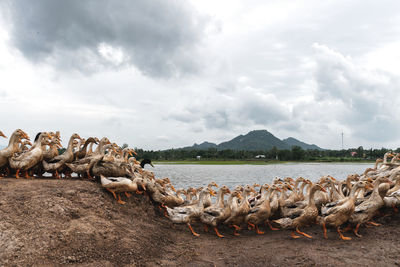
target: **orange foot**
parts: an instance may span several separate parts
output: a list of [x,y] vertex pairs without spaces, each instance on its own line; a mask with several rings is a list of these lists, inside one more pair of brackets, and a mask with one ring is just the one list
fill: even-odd
[[291,237],[295,239],[300,238],[300,236],[296,235],[294,231],[291,233]]

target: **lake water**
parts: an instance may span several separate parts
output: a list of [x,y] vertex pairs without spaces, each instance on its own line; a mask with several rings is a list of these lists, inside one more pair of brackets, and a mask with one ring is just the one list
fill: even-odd
[[373,167],[374,163],[287,163],[283,164],[259,165],[205,165],[165,164],[156,164],[154,168],[147,166],[145,168],[154,172],[157,178],[169,177],[176,188],[194,186],[192,187],[205,186],[210,182],[214,181],[219,185],[226,185],[231,188],[240,184],[267,183],[271,183],[275,177],[291,177],[295,179],[300,176],[314,181],[325,175],[330,175],[337,179],[343,180],[350,174],[360,174],[364,172],[366,168]]

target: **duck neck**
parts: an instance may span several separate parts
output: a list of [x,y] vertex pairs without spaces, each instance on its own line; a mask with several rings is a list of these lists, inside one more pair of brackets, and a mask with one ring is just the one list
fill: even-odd
[[69,140],[67,148],[65,153],[67,153],[72,154],[73,152],[73,145],[74,137],[70,137],[70,140]]
[[363,187],[353,186],[351,189],[349,197],[353,199],[357,198],[356,197],[356,193]]
[[294,190],[292,191],[297,192],[298,192],[298,187],[301,181],[302,180],[298,179],[295,181]]
[[217,201],[216,203],[218,207],[223,207],[224,205],[224,193],[222,189],[222,187],[218,192],[217,197]]
[[93,148],[92,150],[94,142],[91,142],[88,146],[87,153],[88,153],[92,154],[93,152]]
[[8,149],[13,151],[12,154],[14,151],[18,151],[19,147],[19,143],[20,137],[18,133],[16,132],[14,132],[11,136],[9,140],[9,144],[7,148]]
[[351,191],[353,187],[351,183],[352,178],[349,176],[346,180],[346,185],[349,191]]
[[202,191],[199,196],[199,197],[198,207],[202,207],[201,208],[205,205],[203,204],[204,202],[205,197],[208,195],[206,192]]
[[317,190],[317,188],[318,187],[314,186],[312,188],[311,186],[310,194],[308,196],[308,206],[310,206],[314,207],[315,205],[315,199],[314,197]]
[[87,153],[87,149],[90,144],[92,144],[94,143],[90,140],[86,140],[86,141],[83,146],[80,150],[80,151],[85,152],[85,154]]
[[303,191],[304,193],[304,188],[307,184],[304,180],[300,187],[299,193],[302,197],[304,194]]
[[275,193],[275,190],[273,190],[270,188],[267,192],[265,196],[265,198],[263,202],[264,207],[267,207],[265,208],[270,209],[270,203],[271,195]]

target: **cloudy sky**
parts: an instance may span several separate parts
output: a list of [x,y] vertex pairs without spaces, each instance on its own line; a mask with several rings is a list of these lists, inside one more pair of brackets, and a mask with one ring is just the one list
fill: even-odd
[[400,1],[339,1],[304,1],[282,0],[272,1],[152,0],[120,1],[94,0],[80,1],[28,0],[0,1],[0,129],[8,135],[16,128],[21,128],[33,136],[36,132],[46,130],[60,130],[65,142],[74,131],[83,136],[107,136],[118,143],[146,149],[162,149],[185,146],[206,141],[218,143],[255,129],[266,129],[281,139],[291,136],[326,148],[341,149],[341,131],[344,131],[344,147],[400,147],[400,12]]

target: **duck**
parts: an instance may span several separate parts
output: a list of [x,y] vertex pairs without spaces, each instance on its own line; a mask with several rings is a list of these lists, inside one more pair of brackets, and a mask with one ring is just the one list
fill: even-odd
[[[235,191],[231,192],[229,188],[223,185],[220,189],[218,193],[218,198],[217,202],[213,205],[209,207],[204,209],[203,213],[200,218],[200,220],[204,225],[212,227],[218,237],[223,238],[224,236],[220,234],[217,227],[230,216],[232,202],[242,198],[239,191]],[[226,203],[224,201],[224,195],[229,193],[230,195]]]
[[317,183],[312,185],[310,192],[308,195],[308,203],[306,207],[290,217],[281,218],[277,220],[272,221],[285,229],[290,228],[294,229],[291,234],[291,238],[300,238],[300,236],[296,235],[295,232],[304,236],[308,238],[312,238],[312,236],[300,231],[299,227],[303,227],[315,222],[318,216],[318,209],[315,202],[315,193],[318,191],[326,192],[325,188],[321,186],[321,185]]
[[25,178],[29,178],[28,174],[28,170],[33,167],[37,164],[42,161],[43,156],[46,146],[51,138],[51,136],[46,132],[39,132],[36,136],[32,149],[24,153],[17,157],[11,157],[9,160],[10,167],[17,170],[16,175],[16,179],[20,178],[18,174],[22,171],[25,171]]
[[154,166],[151,160],[152,159],[146,158],[140,161],[140,167],[143,169],[145,166],[147,164],[154,168]]
[[389,181],[387,178],[379,178],[373,182],[373,191],[369,198],[364,201],[360,204],[356,206],[354,212],[349,220],[350,224],[356,225],[355,229],[353,230],[354,234],[358,237],[363,237],[357,232],[361,224],[366,223],[371,224],[377,226],[378,224],[371,222],[373,217],[380,208],[384,206],[384,201],[383,199],[390,188]]
[[281,190],[276,185],[272,185],[272,186],[268,188],[263,201],[259,204],[251,208],[248,214],[245,218],[244,222],[250,226],[250,227],[254,228],[257,234],[264,234],[264,232],[260,231],[259,228],[259,224],[266,222],[267,222],[271,215],[270,199],[275,193],[277,191],[281,192]]
[[88,148],[86,153],[86,157],[88,157],[92,155],[93,153],[93,144],[99,144],[100,140],[96,137],[94,137],[95,141],[96,142],[91,142],[88,146]]
[[73,161],[74,157],[74,153],[73,150],[75,146],[76,148],[76,144],[74,144],[75,139],[81,140],[82,139],[77,133],[73,133],[70,137],[66,151],[62,154],[55,157],[48,161],[43,161],[43,166],[45,171],[50,172],[54,172],[56,177],[59,177],[59,173],[58,175],[59,170],[63,167],[65,163],[69,163]]
[[101,174],[105,175],[109,177],[132,177],[132,174],[130,166],[128,163],[116,163],[108,161],[100,160],[95,162],[90,170],[91,176],[98,176]]
[[321,216],[317,216],[317,220],[320,225],[322,225],[324,236],[327,240],[327,233],[326,226],[335,227],[339,235],[342,240],[351,240],[351,237],[346,237],[341,233],[340,226],[345,222],[349,220],[355,209],[355,205],[356,195],[357,191],[362,188],[368,188],[370,184],[365,181],[359,181],[354,185],[352,186],[351,191],[349,196],[336,202],[332,202],[327,204],[321,208]]
[[204,208],[203,202],[205,197],[210,194],[215,195],[212,189],[205,187],[200,193],[199,200],[197,204],[190,205],[177,207],[173,208],[166,207],[169,219],[174,223],[181,224],[183,223],[187,225],[194,236],[200,236],[200,234],[196,233],[191,226],[191,222],[196,219],[200,217],[203,212]]
[[[100,175],[100,178],[102,187],[111,192],[118,203],[122,204],[126,204],[126,202],[122,201],[120,196],[118,193],[124,192],[127,197],[131,196],[130,195],[129,192],[137,192],[138,190],[138,183],[143,183],[142,178],[137,178],[133,180],[123,177],[107,177],[103,175]],[[118,200],[116,194],[117,192],[118,196]]]
[[[80,147],[80,149],[74,153],[74,161],[79,160],[85,157],[87,153],[87,149],[90,143],[91,144],[98,144],[95,138],[91,137],[89,137],[83,144],[83,145],[81,148],[79,145],[78,149]],[[81,144],[82,142],[84,140],[81,140]]]
[[[300,177],[295,180],[292,193],[285,201],[285,206],[291,205],[298,201],[302,200],[304,196],[303,195],[303,189],[306,183],[306,182],[305,178],[301,177]],[[298,187],[300,183],[302,183],[302,187],[299,191]]]
[[[209,193],[205,198],[203,202],[204,206],[204,208],[206,208],[212,205],[211,195]],[[217,186],[216,182],[213,181],[211,182],[206,186],[211,189],[213,188],[211,187],[215,187],[218,188],[218,184]]]
[[224,224],[229,226],[234,227],[234,235],[241,235],[236,231],[241,229],[240,226],[244,221],[245,220],[245,216],[250,212],[250,204],[248,200],[251,195],[251,192],[255,192],[254,188],[249,185],[246,185],[244,189],[243,196],[243,197],[240,203],[235,203],[235,201],[234,201],[232,206],[231,207],[231,213],[229,217],[223,222]]
[[170,194],[169,194],[163,198],[162,203],[163,203],[162,206],[167,206],[171,208],[172,208],[183,205],[185,201],[185,199],[181,196],[183,195],[187,196],[187,191],[182,188],[179,189],[175,191],[177,192],[174,195]]
[[9,143],[7,147],[1,150],[0,151],[0,168],[4,167],[8,164],[9,158],[13,156],[14,154],[15,153],[19,151],[19,145],[22,139],[30,140],[28,135],[22,130],[20,129],[16,129],[12,134],[9,140]]
[[59,155],[59,153],[58,149],[61,148],[62,148],[62,146],[59,139],[52,138],[49,143],[49,149],[44,152],[43,156],[43,160],[48,161]]

